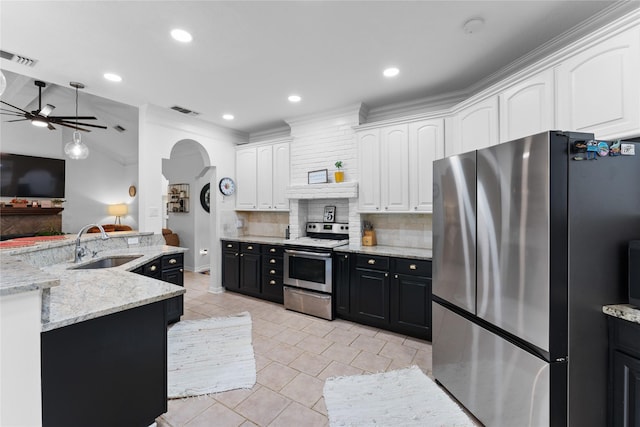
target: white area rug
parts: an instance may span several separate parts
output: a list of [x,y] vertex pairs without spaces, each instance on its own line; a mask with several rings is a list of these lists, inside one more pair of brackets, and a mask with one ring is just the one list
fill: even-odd
[[416,366],[404,369],[376,374],[330,378],[326,380],[323,393],[331,427],[344,426],[422,426],[473,427],[474,424],[455,402]]
[[168,398],[176,398],[214,393],[243,388],[251,388],[256,382],[256,367],[253,349],[251,342],[251,317],[247,311],[234,316],[182,321],[170,327],[168,334]]

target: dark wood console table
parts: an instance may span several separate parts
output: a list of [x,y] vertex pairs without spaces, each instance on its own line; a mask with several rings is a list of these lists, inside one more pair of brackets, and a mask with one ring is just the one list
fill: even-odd
[[60,214],[64,208],[16,207],[0,207],[0,236],[4,239],[8,238],[35,235],[39,233],[56,232],[61,232],[62,226],[62,217]]

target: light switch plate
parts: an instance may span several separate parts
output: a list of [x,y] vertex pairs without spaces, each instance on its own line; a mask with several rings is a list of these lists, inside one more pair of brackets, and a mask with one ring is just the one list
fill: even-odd
[[635,144],[627,144],[623,143],[622,145],[621,143],[621,154],[624,155],[629,155],[634,156],[635,154]]
[[127,238],[127,241],[128,245],[137,244],[139,244],[139,238],[137,237],[133,237],[131,238]]

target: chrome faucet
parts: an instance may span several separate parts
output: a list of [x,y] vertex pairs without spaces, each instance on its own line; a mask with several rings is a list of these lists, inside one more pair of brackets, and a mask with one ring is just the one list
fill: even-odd
[[[86,248],[80,246],[81,235],[90,228],[95,226],[99,228],[101,235],[101,239],[104,240],[109,239],[109,237],[106,233],[101,225],[95,224],[88,224],[79,231],[77,235],[74,254],[74,262],[80,262],[86,254]],[[94,251],[94,256],[96,254]]]

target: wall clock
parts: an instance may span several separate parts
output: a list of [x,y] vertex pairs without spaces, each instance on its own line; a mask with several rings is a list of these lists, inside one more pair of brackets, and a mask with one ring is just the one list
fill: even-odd
[[220,180],[219,185],[219,189],[222,194],[226,196],[228,196],[232,195],[235,191],[235,185],[234,181],[230,178],[229,177],[225,177]]
[[210,212],[210,184],[208,183],[204,185],[200,193],[200,202],[202,206],[205,211]]

